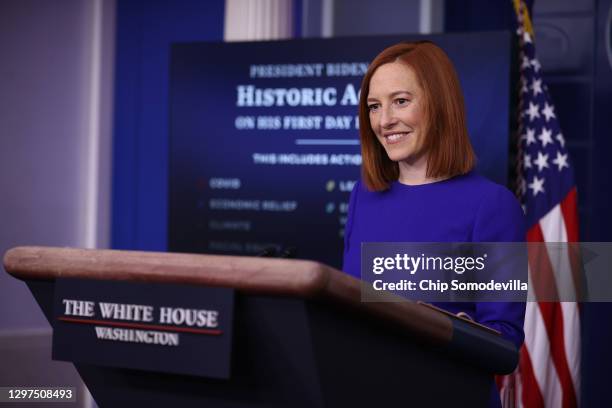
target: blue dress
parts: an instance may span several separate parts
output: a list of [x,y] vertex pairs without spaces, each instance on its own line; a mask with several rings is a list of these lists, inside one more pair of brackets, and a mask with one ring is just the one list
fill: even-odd
[[[357,182],[350,196],[349,211],[345,232],[345,241],[343,271],[360,279],[360,250],[362,242],[522,242],[525,238],[525,221],[522,209],[514,196],[504,187],[490,181],[474,172],[464,175],[433,183],[411,186],[395,182],[385,192],[369,192],[361,182]],[[435,304],[453,313],[463,311],[479,322],[500,331],[503,337],[511,341],[519,348],[524,339],[523,324],[526,304],[519,302],[449,303]]]

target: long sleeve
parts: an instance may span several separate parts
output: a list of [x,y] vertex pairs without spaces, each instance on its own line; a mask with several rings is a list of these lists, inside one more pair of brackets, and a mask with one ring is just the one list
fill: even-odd
[[[477,213],[474,225],[473,242],[524,242],[526,228],[524,214],[518,202],[512,194],[503,187],[499,186],[485,197]],[[478,302],[476,306],[476,315],[474,316],[477,321],[500,331],[504,337],[510,340],[519,348],[524,339],[523,327],[525,312],[525,302]]]

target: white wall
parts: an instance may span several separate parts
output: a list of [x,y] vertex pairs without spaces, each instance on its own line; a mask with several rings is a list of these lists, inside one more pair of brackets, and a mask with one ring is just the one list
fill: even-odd
[[[0,255],[12,246],[33,245],[104,247],[108,245],[110,219],[111,119],[114,18],[114,0],[1,0],[0,5]],[[34,385],[59,383],[80,387],[80,379],[71,364],[50,361],[50,327],[24,283],[6,274],[2,266],[0,270],[0,362],[16,361],[20,364],[0,364],[0,385]]]
[[[107,58],[112,41],[114,12],[112,1],[54,0],[2,0],[0,7],[0,254],[15,245],[105,246],[108,234],[108,222],[110,166],[110,99],[112,88],[112,62]],[[0,331],[48,327],[46,322],[23,283],[7,275],[2,269],[0,276]],[[102,12],[106,12],[105,26],[101,25]],[[106,38],[106,47],[94,46],[102,43],[102,37]],[[93,64],[103,59],[95,55],[106,56],[103,64]]]

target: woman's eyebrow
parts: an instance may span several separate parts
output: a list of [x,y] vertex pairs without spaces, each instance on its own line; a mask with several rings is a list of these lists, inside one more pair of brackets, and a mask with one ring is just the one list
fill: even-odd
[[401,91],[396,91],[391,93],[390,96],[393,97],[402,94],[407,94],[411,96],[413,95],[410,91],[400,90]]
[[[406,94],[410,96],[413,96],[413,93],[409,91],[401,90],[397,91],[395,91],[390,94],[389,93],[389,97],[395,97],[399,95]],[[373,96],[368,96],[367,101],[377,101],[378,99],[377,97]]]
[[[398,90],[400,91],[395,91],[390,94],[389,93],[389,97],[395,97],[399,95],[406,94],[410,96],[413,96],[413,93],[409,91],[403,90]],[[378,98],[374,96],[368,96],[367,101],[378,101]]]

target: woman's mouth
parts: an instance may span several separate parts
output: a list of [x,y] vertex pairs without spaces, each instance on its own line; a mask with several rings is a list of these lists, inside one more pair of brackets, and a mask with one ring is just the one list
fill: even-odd
[[395,132],[397,133],[392,133],[384,135],[385,140],[387,144],[395,144],[400,142],[408,136],[408,135],[413,132]]

